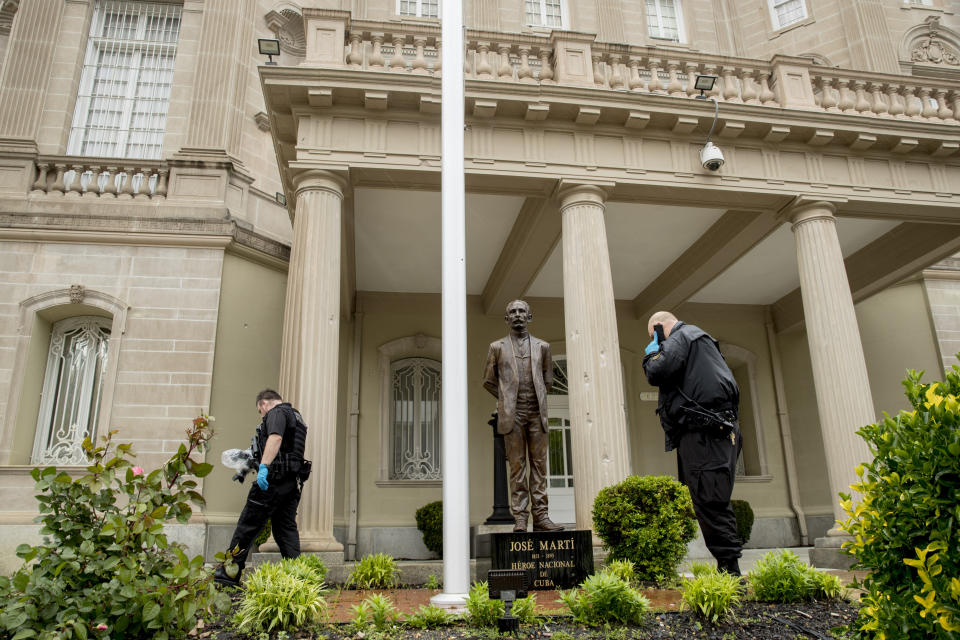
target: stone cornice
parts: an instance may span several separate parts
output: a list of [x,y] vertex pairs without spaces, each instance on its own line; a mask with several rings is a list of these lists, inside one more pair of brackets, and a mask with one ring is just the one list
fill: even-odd
[[284,271],[289,260],[290,249],[287,245],[255,233],[236,220],[183,218],[147,218],[53,214],[26,214],[0,213],[0,241],[33,241],[148,246],[168,246],[221,248]]

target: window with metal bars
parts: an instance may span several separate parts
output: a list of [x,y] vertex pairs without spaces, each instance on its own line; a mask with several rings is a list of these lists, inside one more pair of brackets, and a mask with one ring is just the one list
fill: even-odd
[[95,6],[67,151],[71,155],[155,159],[160,159],[170,96],[181,14],[181,5],[151,2],[124,2],[113,0],[98,0]]
[[769,0],[770,10],[774,28],[781,29],[806,19],[808,15],[804,0]]
[[525,0],[526,25],[531,26],[553,27],[558,28],[565,28],[565,20],[562,0]]
[[646,0],[648,31],[651,38],[680,42],[684,39],[680,0]]
[[52,328],[32,462],[34,464],[83,464],[87,461],[81,445],[86,437],[95,438],[103,386],[103,376],[107,361],[111,321],[101,317],[85,316],[66,319],[56,323]]
[[441,368],[439,362],[425,358],[405,358],[391,364],[392,392],[390,408],[390,417],[392,449],[390,475],[391,480],[441,480]]
[[397,13],[402,16],[407,16],[431,18],[440,18],[439,10],[440,6],[439,0],[398,0]]

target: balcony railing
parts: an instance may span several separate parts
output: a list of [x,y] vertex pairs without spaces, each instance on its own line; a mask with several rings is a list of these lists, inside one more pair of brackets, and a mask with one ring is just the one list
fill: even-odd
[[118,199],[164,199],[167,194],[168,169],[165,162],[109,158],[100,158],[61,156],[41,156],[35,162],[36,174],[31,193],[36,196],[55,196]]
[[[596,42],[593,35],[567,32],[509,34],[467,30],[464,69],[466,79],[528,84],[591,86],[630,93],[667,95],[692,98],[700,93],[693,87],[696,75],[717,75],[717,85],[706,94],[720,102],[738,103],[940,123],[957,125],[960,118],[960,82],[942,79],[876,74],[821,66],[808,59],[779,57],[769,61],[712,55],[671,48],[632,46]],[[329,60],[333,65],[361,70],[433,76],[442,73],[440,27],[427,24],[341,20],[345,43],[342,60]],[[331,12],[305,10],[305,19],[332,23],[340,19]],[[324,65],[322,54],[312,56],[308,43],[307,63]],[[778,73],[778,67],[790,67],[790,74]]]

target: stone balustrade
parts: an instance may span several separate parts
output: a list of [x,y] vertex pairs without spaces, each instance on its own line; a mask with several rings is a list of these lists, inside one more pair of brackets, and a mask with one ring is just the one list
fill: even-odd
[[960,83],[946,80],[916,77],[888,76],[837,69],[810,67],[810,75],[817,106],[828,112],[855,114],[874,117],[908,119],[939,123],[960,124]]
[[[693,82],[697,75],[713,75],[719,79],[707,96],[721,102],[816,110],[874,117],[888,117],[960,125],[960,83],[947,80],[849,71],[817,65],[810,59],[777,57],[770,61],[728,57],[656,47],[644,47],[596,42],[594,35],[559,31],[544,34],[508,34],[467,30],[464,69],[466,79],[517,83],[586,86],[612,90],[690,98],[700,95]],[[441,73],[440,53],[442,44],[439,25],[366,21],[338,22],[346,40],[341,65],[353,69],[436,76]],[[340,21],[337,16],[320,16],[323,21]]]
[[167,194],[168,169],[165,163],[157,161],[58,156],[40,156],[35,162],[36,175],[31,190],[31,196],[130,199],[165,199]]

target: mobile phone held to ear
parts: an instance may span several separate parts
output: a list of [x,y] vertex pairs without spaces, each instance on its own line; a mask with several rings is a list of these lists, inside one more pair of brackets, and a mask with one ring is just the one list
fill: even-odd
[[663,325],[658,323],[654,325],[654,331],[657,337],[657,341],[660,346],[665,342],[666,338],[663,327]]

